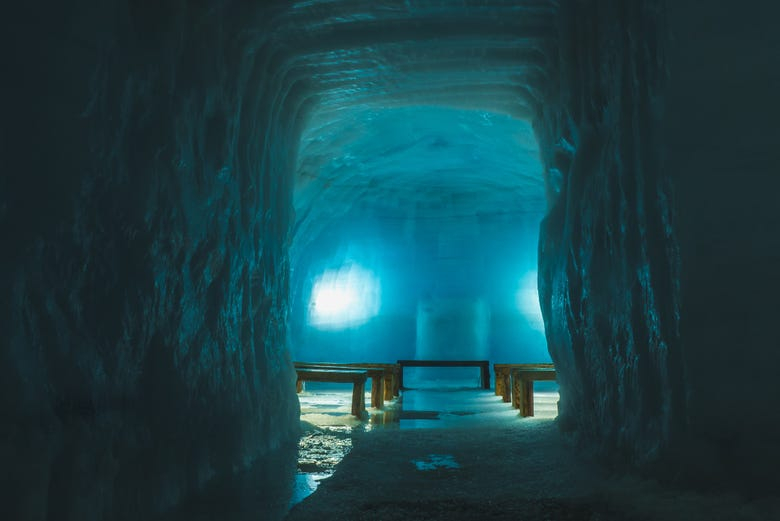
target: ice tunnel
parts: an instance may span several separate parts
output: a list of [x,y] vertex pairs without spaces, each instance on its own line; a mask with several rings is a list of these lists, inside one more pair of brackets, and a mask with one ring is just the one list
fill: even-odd
[[170,509],[205,486],[277,454],[300,434],[292,357],[394,359],[438,351],[453,342],[437,324],[456,321],[464,353],[555,362],[561,391],[558,426],[614,467],[678,483],[758,494],[768,491],[780,459],[778,294],[780,132],[778,3],[677,0],[384,0],[164,1],[85,0],[81,2],[11,3],[2,14],[4,69],[0,177],[0,457],[4,503],[11,519],[148,519]]
[[[530,122],[505,113],[415,104],[402,108],[350,108],[338,116],[314,116],[302,135],[297,163],[294,203],[296,220],[291,246],[291,351],[298,360],[367,360],[392,362],[400,358],[477,359],[550,361],[543,333],[528,322],[540,314],[538,298],[533,309],[518,307],[515,296],[518,281],[535,271],[539,225],[546,208],[544,180],[538,145]],[[430,313],[419,312],[434,305],[473,324],[456,335],[447,333],[445,326],[425,327],[427,342],[419,341],[421,323],[433,324]],[[316,309],[321,295],[339,297],[342,314],[325,319]],[[448,347],[429,349],[437,341]],[[482,303],[478,313],[472,308],[477,300]],[[432,340],[437,332],[447,339]]]

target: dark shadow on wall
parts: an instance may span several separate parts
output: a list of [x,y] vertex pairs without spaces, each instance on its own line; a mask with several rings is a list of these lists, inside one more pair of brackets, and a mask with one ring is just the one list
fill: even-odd
[[288,512],[295,488],[298,456],[298,446],[286,446],[260,458],[248,469],[229,477],[209,484],[205,490],[184,502],[172,511],[155,519],[154,521],[275,521],[283,519]]

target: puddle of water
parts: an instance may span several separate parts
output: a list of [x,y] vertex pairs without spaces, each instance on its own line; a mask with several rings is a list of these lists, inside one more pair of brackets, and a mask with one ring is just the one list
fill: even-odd
[[449,455],[443,455],[429,454],[425,460],[412,460],[412,463],[416,466],[417,470],[424,471],[436,470],[440,468],[451,469],[457,469],[461,466],[455,461],[453,456]]
[[439,411],[402,411],[400,415],[400,420],[421,420],[425,419],[430,420],[439,420]]
[[291,499],[289,505],[290,508],[296,504],[302,501],[307,497],[315,492],[319,485],[320,481],[332,476],[333,472],[313,473],[307,473],[299,471],[296,476]]
[[332,471],[335,467],[352,448],[351,428],[343,426],[330,426],[304,432],[299,441],[298,464],[298,470],[305,472],[325,472]]
[[352,447],[352,435],[353,427],[344,425],[334,425],[336,426],[313,427],[304,432],[299,442],[297,471],[290,507],[301,501],[316,491],[320,482],[333,474],[337,465],[350,451]]

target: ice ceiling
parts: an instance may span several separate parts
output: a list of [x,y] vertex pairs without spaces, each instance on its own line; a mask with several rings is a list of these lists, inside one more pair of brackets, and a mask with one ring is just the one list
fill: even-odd
[[280,29],[290,41],[288,81],[305,93],[300,106],[302,137],[298,152],[295,187],[296,231],[292,252],[293,258],[308,241],[335,223],[376,215],[416,220],[439,219],[443,234],[449,224],[455,234],[462,217],[490,214],[533,215],[537,222],[545,207],[544,184],[538,149],[529,119],[539,113],[538,94],[549,72],[547,57],[554,35],[554,2],[542,1],[388,1],[373,2],[331,1],[302,1],[280,18]]
[[410,107],[356,112],[348,119],[341,119],[326,126],[309,128],[303,140],[296,196],[296,214],[319,224],[333,218],[355,217],[367,212],[393,218],[426,219],[498,214],[541,214],[544,210],[544,187],[537,145],[529,123],[506,115],[486,112],[414,106]]

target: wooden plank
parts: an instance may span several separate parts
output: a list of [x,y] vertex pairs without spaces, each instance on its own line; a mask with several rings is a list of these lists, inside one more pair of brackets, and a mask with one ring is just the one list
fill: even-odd
[[303,367],[296,367],[297,376],[299,385],[301,381],[311,381],[349,383],[353,383],[353,390],[351,408],[351,414],[361,419],[365,417],[365,383],[368,376],[368,371],[361,369],[346,369]]
[[[386,368],[381,365],[391,366],[394,364],[385,364],[373,365],[365,363],[348,363],[344,364],[340,363],[320,362],[311,363],[307,362],[294,362],[295,368],[311,368],[316,369],[320,368],[329,369],[348,369],[359,368],[365,370],[372,381],[371,390],[371,406],[379,409],[383,408],[386,397],[385,381],[388,377],[388,372],[391,379],[394,372],[391,367]],[[392,399],[391,395],[388,399]]]
[[355,381],[364,381],[368,376],[367,370],[362,370],[323,368],[296,368],[299,380],[308,381],[335,382],[344,383],[351,383]]
[[400,379],[401,371],[399,364],[395,363],[374,363],[370,362],[352,363],[316,362],[299,362],[294,362],[296,367],[319,366],[326,366],[355,368],[368,367],[381,367],[385,369],[385,391],[383,400],[390,400],[400,395],[400,391],[401,383]]
[[351,363],[345,364],[349,367],[372,368],[377,367],[385,369],[384,384],[385,388],[384,393],[383,400],[391,400],[396,396],[398,396],[397,388],[398,386],[397,381],[399,372],[399,368],[398,364],[392,363]]
[[550,363],[494,363],[495,385],[495,394],[501,396],[503,401],[507,403],[511,402],[511,395],[512,391],[510,373],[511,369],[518,368],[554,368],[554,364]]
[[515,368],[511,369],[511,375],[512,403],[513,407],[520,410],[520,415],[526,417],[534,415],[533,392],[533,381],[553,381],[557,379],[557,375],[554,368],[546,367],[529,367],[527,368]]

